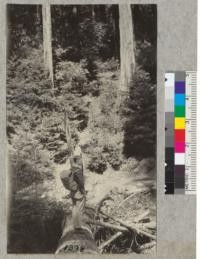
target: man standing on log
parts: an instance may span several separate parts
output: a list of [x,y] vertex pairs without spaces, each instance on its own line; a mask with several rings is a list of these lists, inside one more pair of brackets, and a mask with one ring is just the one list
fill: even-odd
[[56,253],[98,253],[98,249],[93,236],[90,226],[85,223],[83,219],[85,211],[86,195],[84,184],[83,164],[82,160],[82,156],[80,148],[76,149],[73,155],[70,159],[70,166],[72,167],[67,170],[62,171],[60,175],[62,183],[66,189],[70,191],[70,196],[72,200],[72,205],[73,205],[71,218],[68,214],[66,217],[62,235],[60,240],[58,246]]
[[70,168],[63,171],[60,173],[61,180],[65,188],[70,191],[70,193],[72,200],[74,206],[79,199],[85,199],[85,193],[84,180],[83,167],[82,156],[80,148],[77,148],[74,152],[73,156],[70,157]]

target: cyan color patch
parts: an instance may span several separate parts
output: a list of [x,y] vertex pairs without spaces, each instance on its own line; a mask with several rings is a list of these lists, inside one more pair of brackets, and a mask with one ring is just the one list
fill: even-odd
[[185,94],[175,94],[175,105],[178,106],[184,106],[185,104]]

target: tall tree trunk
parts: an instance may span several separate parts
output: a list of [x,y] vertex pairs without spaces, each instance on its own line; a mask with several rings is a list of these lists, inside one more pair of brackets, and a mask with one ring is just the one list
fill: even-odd
[[72,13],[73,11],[74,16],[77,16],[77,6],[73,6]]
[[45,67],[49,73],[49,76],[51,80],[52,84],[52,88],[54,88],[53,68],[52,49],[52,41],[51,22],[51,8],[50,4],[43,4],[42,9],[43,27],[43,37],[44,55],[44,63]]
[[95,9],[94,5],[90,6],[93,8],[91,8],[92,18],[93,22],[95,20],[96,12],[95,14]]
[[36,8],[36,23],[37,25],[40,24],[41,20],[40,15],[41,8],[40,10],[40,5],[37,5]]
[[120,75],[120,87],[119,87],[121,91],[129,91],[130,86],[132,82],[135,69],[135,52],[134,54],[135,46],[135,42],[133,30],[132,12],[130,4],[120,4],[119,7],[119,17],[120,39],[120,66],[121,70]]

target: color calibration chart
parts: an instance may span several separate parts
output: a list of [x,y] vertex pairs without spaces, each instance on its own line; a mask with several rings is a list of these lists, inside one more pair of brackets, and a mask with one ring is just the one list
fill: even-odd
[[196,104],[197,75],[195,71],[178,71],[176,72],[169,72],[165,74],[165,194],[196,194]]

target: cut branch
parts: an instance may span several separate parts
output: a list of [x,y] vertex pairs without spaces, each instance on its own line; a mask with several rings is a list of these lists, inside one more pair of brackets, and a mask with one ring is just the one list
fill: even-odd
[[88,219],[90,220],[87,220],[87,223],[101,226],[107,228],[113,229],[117,231],[125,232],[129,231],[129,229],[125,227],[119,225],[115,225],[110,223],[100,221],[92,220]]
[[143,220],[148,214],[149,216],[150,211],[148,210],[146,210],[146,211],[137,217],[135,218],[134,222],[139,222]]
[[118,208],[122,206],[125,202],[136,195],[138,193],[133,193],[131,194],[121,202],[118,206]]
[[138,232],[136,233],[144,235],[154,240],[156,240],[156,237],[153,235],[152,235],[144,230],[143,230],[139,228],[134,224],[131,224],[131,225],[120,220],[121,219],[116,219],[113,217],[108,215],[101,211],[101,213],[105,216],[106,216],[116,222],[120,223],[120,224],[128,229],[131,229],[133,231]]
[[150,249],[156,245],[156,242],[155,241],[151,241],[153,242],[147,243],[143,245],[138,248],[140,252],[147,249]]
[[120,232],[117,232],[117,233],[110,238],[110,239],[103,243],[99,246],[100,251],[102,252],[104,248],[105,247],[115,240],[116,239],[124,233]]
[[150,229],[155,229],[156,227],[156,222],[155,221],[151,221],[153,222],[143,223],[142,225],[147,228]]
[[104,201],[109,200],[113,200],[112,197],[109,196],[109,195],[105,195],[107,196],[103,197],[97,205],[96,209],[96,213],[95,218],[99,213],[100,211]]
[[131,194],[121,202],[118,206],[118,209],[120,207],[131,198],[133,197],[139,193],[145,193],[149,191],[144,190],[140,191],[142,190],[135,192]]
[[131,231],[136,232],[136,233],[147,237],[151,239],[156,240],[156,237],[153,235],[144,231],[144,230],[139,229],[134,223],[134,225],[132,224],[130,225],[121,221],[121,220],[118,219],[114,221],[120,222],[121,226],[103,222],[102,221],[88,220],[89,225],[90,224],[94,224],[102,226],[108,228],[115,229],[115,230],[124,232]]

